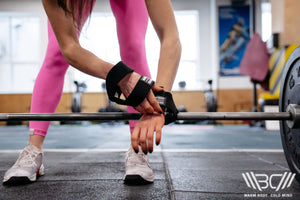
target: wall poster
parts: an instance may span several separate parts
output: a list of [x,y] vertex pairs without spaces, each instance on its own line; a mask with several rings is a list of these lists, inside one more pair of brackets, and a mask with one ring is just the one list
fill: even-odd
[[219,20],[219,52],[220,72],[220,76],[239,76],[239,66],[248,43],[250,38],[250,5],[240,5],[238,6],[221,6],[218,8]]

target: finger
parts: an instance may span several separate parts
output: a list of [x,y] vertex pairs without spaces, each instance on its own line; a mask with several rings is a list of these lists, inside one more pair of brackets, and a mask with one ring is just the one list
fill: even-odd
[[150,153],[154,152],[153,151],[153,140],[154,130],[152,127],[148,129],[147,136],[148,151]]
[[[147,114],[147,112],[143,106],[142,105],[141,103],[140,105],[139,105],[135,107],[134,106],[135,110],[136,110],[140,113],[145,114]],[[152,111],[150,110],[149,110],[150,112]],[[149,105],[150,105],[150,104],[149,103]],[[151,112],[151,114],[152,114],[152,113]]]
[[147,96],[147,99],[156,112],[161,113],[163,113],[163,111],[156,99],[152,91],[150,91]]
[[157,92],[165,90],[164,89],[164,87],[162,86],[157,86],[156,84],[152,86],[152,90]]
[[141,106],[143,110],[142,113],[144,114],[148,113],[146,114],[153,114],[154,113],[154,109],[153,108],[150,104],[147,99],[142,100],[144,101],[138,106]]
[[131,135],[131,143],[132,147],[137,154],[139,150],[139,139],[140,129],[139,127],[135,127]]
[[147,128],[141,128],[140,131],[140,135],[139,142],[143,152],[145,153],[143,154],[147,154],[148,150],[147,149],[147,139],[146,141],[147,135]]
[[143,108],[139,105],[133,108],[135,109],[135,110],[139,112],[144,114],[144,112]]
[[161,127],[157,126],[155,131],[156,133],[156,145],[158,146],[160,144],[161,140],[161,135],[162,131]]

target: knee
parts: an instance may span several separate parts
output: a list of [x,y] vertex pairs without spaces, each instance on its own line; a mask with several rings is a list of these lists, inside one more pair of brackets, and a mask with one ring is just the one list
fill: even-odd
[[43,66],[47,68],[48,69],[59,71],[65,71],[68,67],[69,65],[62,54],[59,48],[52,48],[52,49],[48,47],[46,55],[44,61]]

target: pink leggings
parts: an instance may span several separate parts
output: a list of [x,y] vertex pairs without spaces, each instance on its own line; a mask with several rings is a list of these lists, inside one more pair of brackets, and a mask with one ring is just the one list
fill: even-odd
[[[110,0],[112,10],[116,19],[118,37],[120,48],[121,59],[138,73],[145,76],[150,77],[150,74],[146,58],[145,47],[145,37],[148,21],[148,15],[144,1],[120,0]],[[36,80],[32,96],[31,109],[31,113],[54,113],[61,98],[62,94],[65,74],[69,66],[62,55],[54,33],[49,22],[48,23],[48,43],[47,52],[42,66]],[[30,124],[30,130],[33,130],[33,134],[44,136],[46,135],[50,122],[38,121],[32,121]],[[130,131],[132,131],[134,127],[135,121],[130,121]],[[128,112],[136,112],[132,107],[128,107]],[[84,16],[87,18],[88,14]]]

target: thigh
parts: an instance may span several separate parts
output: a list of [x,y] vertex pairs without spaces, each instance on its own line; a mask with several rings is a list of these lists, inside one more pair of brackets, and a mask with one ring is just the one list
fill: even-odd
[[119,35],[123,35],[129,37],[144,37],[147,28],[148,22],[148,14],[145,3],[143,0],[110,0],[111,7],[113,12],[116,19],[118,32]]

